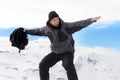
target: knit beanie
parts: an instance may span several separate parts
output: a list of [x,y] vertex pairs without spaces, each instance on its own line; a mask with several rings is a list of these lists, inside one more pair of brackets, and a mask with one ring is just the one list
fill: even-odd
[[51,11],[48,16],[50,22],[53,18],[58,17],[60,16],[55,12],[55,11]]

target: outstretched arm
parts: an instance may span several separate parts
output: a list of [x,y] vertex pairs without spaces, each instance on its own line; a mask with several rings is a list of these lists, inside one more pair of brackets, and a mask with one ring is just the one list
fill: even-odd
[[43,28],[33,29],[28,30],[24,29],[23,31],[27,33],[27,34],[34,35],[43,36],[47,36],[47,32],[46,27],[41,27]]
[[95,22],[101,18],[102,17],[98,16],[96,17],[91,18],[84,20],[78,21],[70,23],[66,23],[66,28],[67,32],[71,34],[82,29],[83,28],[87,27],[88,26],[94,22]]

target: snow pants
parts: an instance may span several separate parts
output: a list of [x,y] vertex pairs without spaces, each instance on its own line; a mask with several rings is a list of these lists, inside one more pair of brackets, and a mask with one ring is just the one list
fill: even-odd
[[67,53],[59,54],[51,53],[44,57],[39,65],[39,68],[40,80],[49,80],[49,68],[56,64],[57,62],[62,60],[62,65],[65,69],[67,73],[68,80],[78,80],[77,74],[73,63],[74,55],[74,53],[66,52]]

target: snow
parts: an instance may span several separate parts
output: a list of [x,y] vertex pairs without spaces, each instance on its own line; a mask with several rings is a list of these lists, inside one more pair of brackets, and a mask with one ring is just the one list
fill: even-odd
[[[40,80],[39,77],[39,64],[43,57],[49,53],[50,53],[50,49],[49,47],[50,43],[48,39],[40,39],[33,41],[29,41],[29,43],[26,47],[24,51],[23,49],[19,55],[18,50],[18,49],[14,47],[11,47],[11,43],[10,43],[8,38],[4,37],[1,37],[0,40],[0,80]],[[107,48],[99,47],[86,47],[76,46],[75,49],[76,49],[74,62],[75,66],[79,79],[80,80],[120,80],[120,52],[115,51]],[[67,77],[65,69],[61,66],[62,62],[61,61],[59,62],[51,68],[50,69],[50,80],[68,80]]]

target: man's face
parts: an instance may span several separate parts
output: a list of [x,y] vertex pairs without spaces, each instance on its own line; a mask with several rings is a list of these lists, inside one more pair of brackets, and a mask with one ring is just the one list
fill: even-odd
[[60,18],[57,17],[53,18],[50,22],[53,26],[57,27],[59,24],[59,19]]

